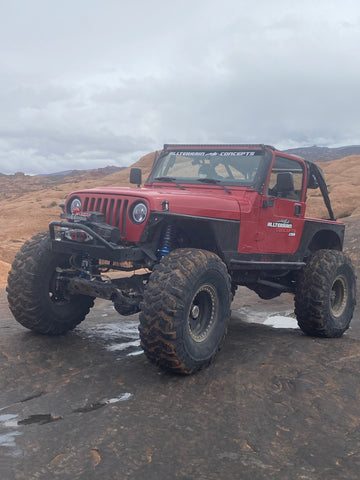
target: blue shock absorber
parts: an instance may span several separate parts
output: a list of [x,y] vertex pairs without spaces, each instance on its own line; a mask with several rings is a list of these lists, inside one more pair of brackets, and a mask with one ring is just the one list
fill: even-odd
[[161,241],[161,245],[158,251],[158,254],[160,258],[169,253],[172,247],[174,231],[173,225],[167,225],[163,232],[162,231]]

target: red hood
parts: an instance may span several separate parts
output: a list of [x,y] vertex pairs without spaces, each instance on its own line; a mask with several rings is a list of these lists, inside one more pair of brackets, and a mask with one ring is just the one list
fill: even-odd
[[249,196],[255,192],[242,188],[232,189],[232,194],[227,192],[219,186],[190,186],[181,191],[178,187],[151,188],[107,187],[101,187],[73,192],[72,195],[81,194],[90,194],[115,196],[122,195],[136,199],[143,199],[147,201],[151,211],[163,211],[163,202],[168,200],[170,213],[194,216],[238,220],[240,219],[240,210],[247,211],[251,208],[251,202]]

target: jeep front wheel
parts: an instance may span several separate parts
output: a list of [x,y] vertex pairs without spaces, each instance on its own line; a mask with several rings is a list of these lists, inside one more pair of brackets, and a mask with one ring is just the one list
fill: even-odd
[[17,254],[9,274],[7,287],[9,307],[16,320],[25,327],[38,333],[51,335],[62,334],[72,329],[83,320],[95,302],[92,297],[81,295],[64,295],[58,288],[57,284],[58,268],[69,268],[68,257],[61,254],[54,254],[50,249],[50,239],[47,231],[34,236],[31,240],[26,242]]
[[356,277],[350,260],[343,252],[328,250],[319,250],[312,257],[299,276],[296,289],[295,302],[295,313],[300,327],[306,334],[321,337],[340,337],[349,327],[356,302],[355,298],[356,292]]
[[208,251],[195,249],[178,249],[163,257],[161,261],[155,268],[145,289],[140,316],[140,334],[141,344],[148,359],[165,370],[185,374],[190,374],[210,364],[219,349],[226,332],[228,321],[230,317],[231,289],[230,279],[226,266],[217,255]]

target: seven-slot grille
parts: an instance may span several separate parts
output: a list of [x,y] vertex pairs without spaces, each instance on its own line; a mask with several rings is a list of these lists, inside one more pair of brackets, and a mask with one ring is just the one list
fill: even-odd
[[129,202],[129,198],[119,197],[105,197],[101,195],[94,195],[84,197],[83,210],[85,212],[87,211],[100,212],[104,214],[106,223],[119,228],[121,237],[125,237],[126,231],[126,224]]

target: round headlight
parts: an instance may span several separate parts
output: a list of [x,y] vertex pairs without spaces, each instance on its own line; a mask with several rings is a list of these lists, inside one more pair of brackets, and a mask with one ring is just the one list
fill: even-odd
[[69,212],[72,213],[78,212],[81,211],[82,205],[80,198],[76,197],[72,199],[69,205]]
[[131,218],[134,223],[139,224],[143,223],[147,217],[148,209],[145,203],[139,202],[134,205],[131,212]]

